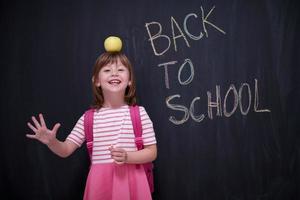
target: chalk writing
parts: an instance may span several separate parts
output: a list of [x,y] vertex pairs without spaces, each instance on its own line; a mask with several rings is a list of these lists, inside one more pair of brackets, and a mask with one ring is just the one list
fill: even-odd
[[[187,59],[184,60],[184,62],[180,67],[178,71],[178,75],[177,76],[178,80],[181,85],[187,85],[193,81],[194,75],[194,68],[193,64],[191,60],[187,58]],[[159,67],[164,67],[165,86],[168,89],[170,89],[169,76],[168,66],[173,65],[174,65],[178,62],[176,61],[168,61],[170,62],[162,63],[158,64]],[[182,80],[181,76],[183,68],[188,65],[189,67],[189,71],[190,75],[186,80]]]
[[158,65],[159,67],[162,66],[164,67],[165,74],[164,78],[165,76],[165,85],[168,90],[170,87],[169,81],[168,68],[169,65],[173,65],[177,63],[177,61],[169,61],[171,62],[162,63]]
[[[223,105],[222,103],[222,99],[220,95],[220,86],[216,84],[216,88],[215,97],[216,101],[214,103],[212,100],[212,91],[207,91],[207,115],[210,120],[214,119],[213,114],[213,109],[216,109],[216,113],[215,115],[220,117],[224,116],[228,118],[232,116],[237,110],[238,107],[242,115],[247,115],[250,109],[251,102],[252,100],[250,86],[248,83],[242,83],[240,87],[238,92],[235,85],[231,84],[227,90],[226,94],[224,98]],[[196,122],[200,122],[204,120],[206,116],[204,113],[197,115],[195,113],[194,105],[197,100],[200,104],[200,97],[198,96],[194,98],[188,107],[178,104],[174,103],[175,99],[182,96],[178,94],[170,96],[166,98],[166,103],[167,107],[174,111],[184,112],[181,119],[177,119],[173,116],[169,116],[169,120],[176,125],[184,124],[189,119],[189,115]],[[272,112],[268,109],[258,109],[259,100],[258,91],[258,81],[256,78],[254,81],[254,97],[253,112]],[[245,86],[248,88],[248,96],[249,100],[248,105],[246,111],[244,111],[242,100],[242,92]],[[229,112],[227,107],[228,101],[228,97],[231,92],[234,98],[232,103],[233,107]]]
[[[259,102],[258,81],[255,77],[254,84],[251,91],[251,85],[248,83],[243,83],[238,87],[234,84],[229,85],[224,96],[221,96],[221,89],[225,88],[218,85],[215,86],[215,91],[209,90],[206,93],[206,100],[207,110],[203,112],[195,109],[195,104],[201,105],[202,101],[200,95],[193,98],[190,104],[187,105],[179,104],[177,100],[181,98],[181,94],[175,94],[167,96],[165,100],[166,105],[172,113],[176,112],[176,117],[173,115],[169,116],[169,121],[176,125],[182,124],[186,122],[191,118],[195,122],[199,123],[207,119],[214,120],[212,119],[223,117],[229,118],[239,111],[244,116],[248,114],[252,108],[253,112],[261,113],[266,112],[271,112],[271,109],[259,109]],[[153,21],[145,24],[151,46],[155,56],[163,56],[173,45],[175,53],[180,48],[177,44],[177,40],[181,39],[186,47],[190,48],[191,46],[189,39],[196,41],[209,36],[207,26],[213,27],[209,30],[215,30],[214,33],[221,33],[225,36],[226,32],[213,23],[208,19],[215,9],[214,5],[206,15],[202,6],[201,7],[201,18],[199,21],[198,15],[194,13],[190,13],[185,16],[183,22],[183,30],[176,19],[172,16],[170,17],[171,29],[171,36],[162,33],[163,27],[161,23]],[[177,59],[158,64],[158,67],[163,67],[165,88],[169,91],[172,87],[170,80],[169,70],[177,70],[177,77],[178,83],[182,86],[187,86],[194,80],[195,72],[195,66],[190,58],[185,58],[181,65],[179,67]],[[201,30],[198,34],[192,33],[188,22],[192,22],[193,18],[197,23],[200,24]],[[154,34],[153,30],[159,30]],[[254,87],[254,93],[252,92]]]
[[[190,33],[189,29],[187,24],[191,17],[198,18],[197,14],[193,13],[190,13],[185,16],[183,23],[183,31],[182,29],[179,25],[175,18],[172,15],[170,18],[171,28],[172,32],[172,36],[169,37],[168,35],[162,34],[162,28],[163,30],[161,23],[155,21],[151,22],[145,23],[145,25],[149,38],[154,55],[159,56],[160,56],[166,53],[169,49],[171,45],[171,41],[170,37],[172,37],[174,49],[174,52],[178,50],[176,39],[182,38],[184,41],[187,47],[191,47],[191,46],[186,36],[187,35],[190,39],[194,40],[198,40],[202,39],[204,34],[202,33],[204,32],[206,37],[208,38],[208,32],[206,26],[208,25],[212,27],[217,31],[225,35],[227,33],[226,32],[216,25],[208,20],[208,18],[214,10],[215,6],[212,7],[206,16],[204,10],[201,5],[200,9],[201,9],[201,23],[203,31],[200,31],[200,35],[196,36]],[[167,40],[167,46],[163,49],[159,51],[156,47],[155,42],[162,40],[162,39]],[[158,27],[158,32],[153,34],[153,30],[157,30]],[[179,34],[175,35],[177,34],[174,32],[179,32]],[[177,31],[174,31],[176,27]]]
[[[192,82],[194,75],[194,67],[190,59],[185,59],[184,63],[181,66],[178,72],[178,80],[181,85],[187,85]],[[187,80],[183,81],[181,79],[181,73],[183,69],[186,65],[188,63],[190,67],[190,75]]]

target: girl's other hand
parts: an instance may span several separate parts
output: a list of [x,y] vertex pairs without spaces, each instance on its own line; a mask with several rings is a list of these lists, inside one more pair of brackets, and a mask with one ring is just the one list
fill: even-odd
[[32,116],[32,120],[34,124],[33,126],[29,121],[27,124],[30,129],[35,133],[33,134],[26,134],[26,137],[33,139],[35,139],[43,143],[44,144],[49,145],[56,137],[57,131],[60,126],[60,124],[58,123],[51,129],[53,130],[48,129],[46,125],[45,121],[42,114],[39,114],[40,123],[34,116]]
[[123,164],[126,163],[127,159],[127,153],[124,149],[120,148],[115,148],[112,146],[111,145],[109,149],[111,153],[111,158],[114,159],[115,163],[119,164]]

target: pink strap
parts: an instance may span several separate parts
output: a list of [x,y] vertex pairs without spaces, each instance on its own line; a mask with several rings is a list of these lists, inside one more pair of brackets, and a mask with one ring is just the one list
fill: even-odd
[[[140,150],[144,148],[142,137],[142,127],[139,109],[140,108],[136,105],[132,106],[130,106],[131,121],[132,121],[135,137],[135,142],[138,150]],[[145,173],[146,174],[150,190],[152,193],[154,190],[154,186],[152,168],[153,170],[153,165],[150,161],[150,163],[146,163],[142,165],[144,167]],[[138,169],[141,165],[136,165]],[[134,180],[133,182],[136,184]]]
[[86,139],[87,147],[90,158],[91,159],[92,159],[92,155],[93,141],[93,123],[94,113],[94,109],[89,109],[91,110],[86,111],[84,117],[84,131]]
[[134,106],[130,106],[131,121],[132,121],[135,137],[135,142],[138,150],[140,150],[144,148],[142,136],[142,128],[140,114],[139,110],[139,106],[135,105]]

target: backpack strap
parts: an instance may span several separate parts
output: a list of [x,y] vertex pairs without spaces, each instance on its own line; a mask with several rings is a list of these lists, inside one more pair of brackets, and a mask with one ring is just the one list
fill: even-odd
[[90,109],[86,111],[84,115],[84,131],[86,139],[86,143],[88,151],[91,160],[92,158],[93,140],[93,125],[94,113],[94,109]]
[[138,150],[140,150],[144,148],[142,136],[142,127],[140,115],[139,106],[135,105],[134,106],[130,106],[130,111],[131,119],[133,126],[135,137],[135,143]]
[[[134,106],[130,106],[131,121],[132,121],[135,137],[135,143],[137,147],[138,150],[140,150],[144,148],[142,136],[142,127],[140,113],[139,106],[135,105]],[[154,190],[153,171],[153,163],[151,162],[149,163],[147,163],[143,164],[144,169],[146,174],[150,190],[152,193]],[[136,166],[138,169],[141,165],[137,164]]]

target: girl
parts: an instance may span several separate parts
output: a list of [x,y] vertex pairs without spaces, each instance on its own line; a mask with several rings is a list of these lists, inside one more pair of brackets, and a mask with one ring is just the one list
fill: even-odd
[[[137,164],[147,163],[155,160],[157,152],[155,135],[151,121],[144,108],[140,106],[140,111],[143,133],[144,149],[137,151],[134,133],[129,110],[129,106],[136,103],[135,89],[136,90],[134,77],[132,67],[127,57],[121,53],[110,53],[106,52],[99,56],[94,66],[92,81],[93,85],[94,102],[92,106],[95,110],[94,114],[93,137],[93,149],[91,161],[91,165],[85,188],[84,199],[87,200],[145,200],[151,199],[151,194],[145,173],[143,167],[137,167]],[[82,115],[73,129],[64,142],[60,141],[55,137],[60,124],[57,123],[52,130],[47,128],[43,115],[39,113],[39,121],[33,116],[32,118],[33,124],[28,123],[29,128],[35,133],[25,135],[29,138],[35,139],[47,145],[49,149],[59,156],[66,157],[72,154],[76,149],[82,145],[85,140],[84,127],[84,115]]]

